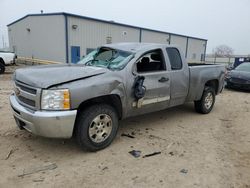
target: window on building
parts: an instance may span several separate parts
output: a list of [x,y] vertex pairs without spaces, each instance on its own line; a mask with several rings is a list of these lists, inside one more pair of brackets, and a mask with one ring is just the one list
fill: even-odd
[[172,71],[173,70],[178,70],[182,69],[182,62],[180,54],[178,50],[179,49],[173,48],[167,48],[166,50],[168,55]]

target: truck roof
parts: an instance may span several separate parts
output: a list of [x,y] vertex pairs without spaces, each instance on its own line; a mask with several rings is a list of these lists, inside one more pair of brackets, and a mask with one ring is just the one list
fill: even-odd
[[143,50],[147,49],[151,50],[150,49],[166,47],[178,47],[176,46],[169,45],[165,44],[153,43],[112,43],[114,44],[109,44],[103,45],[103,47],[107,47],[121,50],[126,51],[133,52],[133,53]]

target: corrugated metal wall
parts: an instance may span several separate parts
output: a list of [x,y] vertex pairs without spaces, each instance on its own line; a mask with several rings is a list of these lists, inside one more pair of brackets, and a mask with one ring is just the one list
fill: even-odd
[[65,51],[66,53],[65,34],[65,24],[63,15],[54,15],[52,16],[30,16],[14,24],[9,26],[8,29],[10,49],[15,50],[18,56],[24,57],[35,58],[45,60],[57,61],[62,62],[66,62]]
[[[116,43],[117,42],[141,42],[145,42],[169,44],[174,45],[180,47],[185,56],[187,50],[187,58],[189,62],[196,61],[201,61],[201,55],[204,54],[206,41],[197,39],[189,38],[182,36],[172,34],[164,33],[157,32],[143,29],[134,28],[106,23],[99,22],[94,20],[89,20],[76,17],[68,16],[68,38],[69,42],[68,45],[69,63],[71,60],[71,46],[80,46],[80,52],[81,56],[87,55],[87,49],[93,49],[99,46],[108,42]],[[188,48],[186,51],[187,43],[188,39]],[[78,28],[73,29],[74,25]],[[141,31],[141,36],[139,35]]]
[[[189,62],[200,61],[204,53],[206,46],[206,41],[201,39],[196,39],[178,35],[144,29],[143,28],[126,26],[119,24],[111,23],[88,19],[82,17],[65,14],[59,15],[41,15],[29,16],[9,26],[9,38],[10,48],[14,49],[18,56],[29,57],[53,61],[66,62],[66,47],[68,44],[68,62],[71,62],[71,46],[80,46],[80,56],[86,55],[88,51],[106,43],[127,42],[146,42],[176,45],[182,49],[185,56],[187,51],[187,58]],[[67,18],[67,22],[65,22],[65,15]],[[67,25],[67,30],[64,26]],[[68,39],[66,45],[66,38]],[[68,35],[66,36],[66,30]]]
[[169,44],[169,34],[162,33],[158,33],[153,31],[143,30],[142,28],[141,37],[141,42],[152,43],[156,43]]
[[188,41],[187,58],[188,61],[190,62],[195,61],[193,62],[198,61],[199,61],[203,58],[205,57],[204,54],[204,53],[206,46],[206,41],[200,40],[189,38]]
[[170,43],[171,45],[175,45],[179,47],[182,51],[182,52],[184,55],[185,58],[186,49],[187,37],[184,37],[175,35],[171,35],[170,39]]
[[[109,40],[113,43],[122,42],[139,42],[139,34],[140,34],[138,29],[121,26],[89,20],[78,18],[68,16],[68,40],[69,40],[68,44],[69,50],[68,48],[69,56],[69,62],[71,59],[71,46],[80,46],[80,50],[81,56],[86,55],[87,49],[90,48],[95,48],[99,46],[107,43],[107,40]],[[75,24],[76,29],[73,29],[73,28]]]

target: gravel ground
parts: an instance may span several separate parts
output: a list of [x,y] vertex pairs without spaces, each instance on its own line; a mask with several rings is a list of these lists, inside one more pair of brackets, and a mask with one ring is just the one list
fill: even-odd
[[[94,153],[82,152],[73,139],[69,140],[48,139],[35,136],[20,130],[16,126],[11,111],[8,98],[12,91],[12,84],[11,77],[14,70],[24,65],[7,67],[7,72],[0,76],[0,165],[1,172],[0,181],[0,187],[99,187],[212,187],[235,187],[250,188],[250,93],[226,90],[216,98],[216,103],[212,112],[207,115],[195,114],[192,103],[170,109],[125,120],[120,122],[120,129],[116,138],[112,145],[106,149]],[[132,150],[141,150],[141,156],[137,158],[128,153]],[[160,154],[145,158],[143,156],[155,152],[161,152]],[[122,135],[123,133],[133,135],[134,139]]]

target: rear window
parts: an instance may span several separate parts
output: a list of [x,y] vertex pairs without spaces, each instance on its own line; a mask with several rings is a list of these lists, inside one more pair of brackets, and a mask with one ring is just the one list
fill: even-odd
[[170,61],[171,69],[174,70],[178,70],[182,69],[182,62],[180,54],[178,50],[179,49],[173,48],[167,48],[166,50]]

